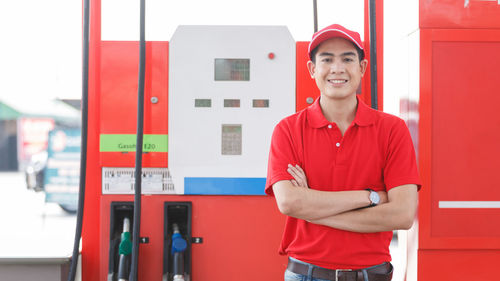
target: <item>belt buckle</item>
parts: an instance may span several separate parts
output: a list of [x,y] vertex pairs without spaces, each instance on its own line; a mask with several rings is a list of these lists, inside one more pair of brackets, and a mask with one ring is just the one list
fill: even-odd
[[339,272],[349,272],[354,270],[351,269],[336,269],[335,272],[335,281],[339,281],[338,277]]

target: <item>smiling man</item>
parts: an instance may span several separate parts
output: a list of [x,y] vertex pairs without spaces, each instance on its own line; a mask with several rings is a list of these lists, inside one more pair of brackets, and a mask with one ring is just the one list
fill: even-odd
[[308,69],[320,92],[320,97],[309,107],[282,120],[274,130],[269,157],[266,193],[275,197],[279,210],[288,217],[279,253],[290,257],[285,273],[285,281],[298,280],[327,280],[380,281],[391,280],[393,271],[389,249],[393,230],[411,228],[417,207],[417,191],[420,186],[415,154],[409,132],[402,119],[370,108],[357,97],[356,93],[369,62],[364,57],[364,52],[359,34],[335,23],[315,33],[310,43]]

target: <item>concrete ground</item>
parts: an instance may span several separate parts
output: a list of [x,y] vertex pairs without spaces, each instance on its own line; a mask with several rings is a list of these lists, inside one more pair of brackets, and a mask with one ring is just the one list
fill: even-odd
[[76,225],[76,215],[64,212],[56,203],[45,203],[45,196],[43,192],[37,193],[26,189],[23,173],[0,173],[0,221],[2,225],[0,233],[0,280],[26,280],[27,276],[35,275],[37,280],[47,280],[53,276],[51,280],[63,280],[62,276],[68,269],[62,263],[67,262],[72,255],[74,236]]

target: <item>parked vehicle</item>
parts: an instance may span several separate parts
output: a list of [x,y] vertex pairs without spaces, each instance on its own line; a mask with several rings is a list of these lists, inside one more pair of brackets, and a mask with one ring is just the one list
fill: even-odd
[[45,201],[57,203],[65,211],[69,213],[76,213],[77,208],[79,181],[80,135],[80,130],[58,129],[49,132],[49,138],[47,150],[32,156],[31,160],[25,171],[27,188],[38,192],[45,191]]
[[44,190],[44,174],[47,163],[47,159],[48,155],[47,151],[43,151],[33,155],[30,162],[27,166],[25,170],[25,176],[27,188],[34,191],[38,192]]

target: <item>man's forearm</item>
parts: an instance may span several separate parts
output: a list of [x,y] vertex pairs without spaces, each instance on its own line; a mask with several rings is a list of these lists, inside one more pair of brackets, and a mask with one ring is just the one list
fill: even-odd
[[391,231],[397,229],[405,229],[409,228],[408,224],[399,222],[392,214],[392,209],[387,206],[387,204],[383,204],[372,208],[368,208],[350,211],[340,214],[316,220],[309,220],[310,222],[323,225],[334,228],[355,232],[369,233],[374,232]]
[[375,207],[349,211],[339,214],[315,220],[307,220],[310,222],[348,231],[369,233],[374,232],[389,231],[399,229],[406,229],[410,228],[413,222],[417,206],[417,193],[415,185],[406,185],[397,188],[393,191],[389,191],[389,202]]
[[369,196],[369,192],[365,190],[349,191],[322,191],[294,186],[288,181],[281,181],[272,186],[280,211],[286,215],[305,220],[317,220],[339,214],[356,209],[368,206],[370,203]]

